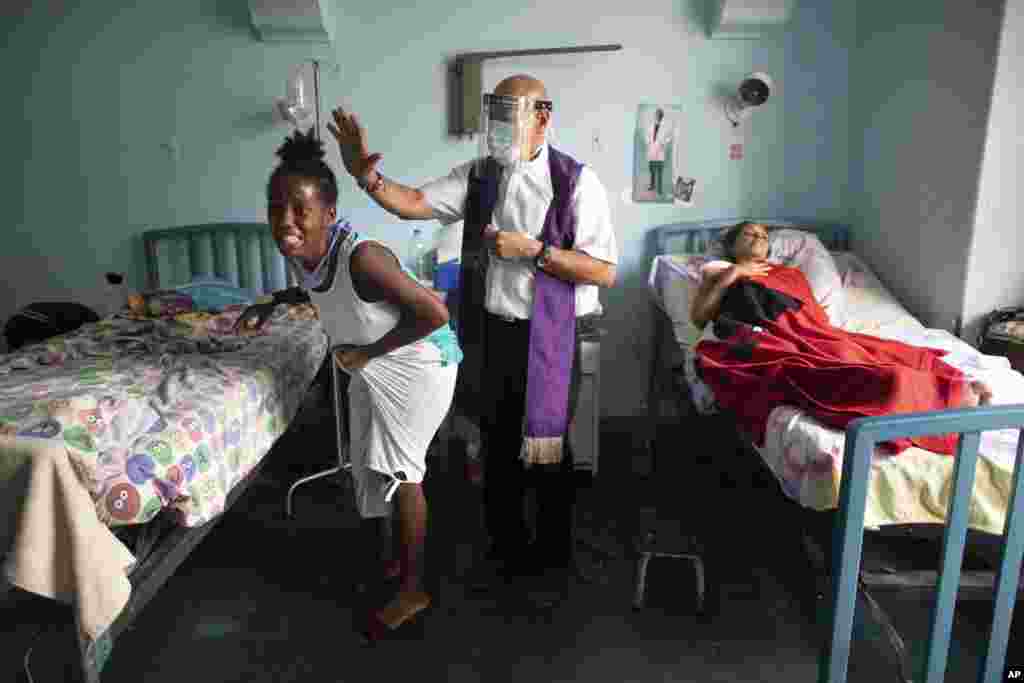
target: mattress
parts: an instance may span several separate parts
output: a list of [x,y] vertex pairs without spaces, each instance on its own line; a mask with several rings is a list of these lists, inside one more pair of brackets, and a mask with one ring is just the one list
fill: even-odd
[[207,523],[224,510],[228,494],[259,463],[293,418],[326,353],[328,342],[312,306],[281,306],[259,332],[240,336],[231,332],[242,306],[217,314],[187,313],[168,320],[116,316],[0,358],[0,553],[6,553],[4,568],[7,580],[21,589],[73,605],[84,672],[100,672],[112,646],[109,628],[128,603],[132,588],[128,575],[137,562],[133,554],[113,533],[113,527],[148,522],[164,509],[183,527]]
[[[925,329],[897,300],[866,265],[850,252],[833,253],[842,278],[847,317],[846,330],[948,351],[943,360],[970,376],[986,381],[993,390],[995,404],[1024,403],[1024,376],[1012,369],[1005,358],[985,355],[944,330]],[[786,496],[807,508],[822,510],[837,509],[846,434],[825,426],[793,406],[779,406],[769,416],[764,447],[753,447],[776,477]],[[873,456],[865,522],[868,529],[890,524],[943,523],[952,487],[954,458],[912,447],[895,456],[880,448]],[[695,406],[704,414],[716,411],[713,393],[696,375],[693,348],[698,340],[687,327],[690,297],[694,283],[687,255],[664,255],[654,258],[649,276],[650,292],[655,303],[668,316],[685,357],[685,374]],[[1018,434],[1014,429],[982,434],[973,498],[968,523],[973,529],[995,534],[1002,534],[1009,503]]]
[[[243,337],[230,333],[241,307],[235,307],[217,315],[192,313],[165,320],[114,316],[49,341],[0,358],[0,433],[20,439],[43,439],[61,443],[94,502],[97,516],[109,527],[145,523],[168,507],[182,526],[199,526],[223,511],[228,492],[260,461],[294,416],[326,353],[327,340],[311,306],[278,307],[276,314],[258,334]],[[12,479],[21,463],[0,451],[0,488]]]

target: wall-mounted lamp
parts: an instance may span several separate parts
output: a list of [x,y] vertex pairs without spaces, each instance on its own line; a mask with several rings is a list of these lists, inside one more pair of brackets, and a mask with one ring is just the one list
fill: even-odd
[[739,126],[742,120],[748,116],[751,108],[760,106],[767,101],[774,86],[771,78],[768,74],[761,72],[755,72],[745,77],[741,82],[737,90],[737,94],[728,98],[724,104],[725,115],[734,127]]

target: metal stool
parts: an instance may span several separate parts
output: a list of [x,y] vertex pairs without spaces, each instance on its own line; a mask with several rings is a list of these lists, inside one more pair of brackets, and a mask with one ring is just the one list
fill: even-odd
[[702,614],[704,610],[705,586],[703,561],[698,549],[694,547],[695,543],[691,539],[690,548],[680,551],[660,551],[653,548],[656,539],[654,531],[648,531],[636,549],[639,555],[637,562],[635,590],[633,602],[633,607],[638,610],[643,608],[645,603],[646,575],[648,565],[653,558],[666,558],[689,561],[693,563],[696,576],[697,590],[697,614]]
[[[637,558],[633,604],[634,609],[638,610],[644,608],[647,569],[651,559],[664,558],[693,562],[697,586],[697,615],[705,615],[705,569],[703,557],[703,548],[694,536],[687,537],[683,543],[671,548],[659,549],[655,546],[659,543],[653,524],[637,537],[635,547]],[[651,459],[651,478],[657,478],[657,440],[652,436],[648,442],[649,455]],[[682,414],[698,420],[697,413],[688,392],[683,395],[682,406]],[[717,610],[717,601],[712,610]],[[652,423],[656,423],[656,419],[652,419]],[[655,406],[651,411],[657,411]]]
[[286,516],[291,519],[292,513],[292,498],[295,491],[298,487],[306,483],[351,469],[351,462],[349,456],[349,450],[346,406],[341,397],[340,369],[334,361],[334,354],[337,347],[331,347],[328,352],[328,362],[331,368],[331,389],[336,420],[336,426],[338,457],[338,465],[333,467],[299,479],[289,488],[286,498]]

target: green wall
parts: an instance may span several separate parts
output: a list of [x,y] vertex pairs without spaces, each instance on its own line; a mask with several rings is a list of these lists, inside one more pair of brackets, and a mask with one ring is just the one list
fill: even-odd
[[[810,0],[797,1],[792,21],[779,38],[750,41],[709,41],[704,30],[704,2],[677,0],[506,3],[468,0],[336,2],[336,42],[333,46],[264,43],[253,36],[245,0],[145,0],[128,7],[109,1],[40,3],[9,21],[0,52],[7,71],[2,119],[8,135],[4,204],[9,221],[0,261],[0,320],[31,300],[70,299],[97,306],[103,299],[102,272],[126,270],[131,286],[142,285],[141,232],[145,229],[211,221],[263,219],[263,187],[286,128],[273,126],[270,109],[294,63],[313,56],[334,59],[341,67],[324,78],[325,103],[353,106],[368,126],[371,148],[384,154],[385,173],[413,186],[445,172],[474,153],[477,142],[447,138],[445,60],[456,52],[621,43],[622,52],[488,62],[484,85],[521,70],[544,78],[556,103],[555,144],[593,166],[607,187],[621,253],[619,286],[603,295],[610,333],[605,346],[603,412],[607,415],[641,414],[644,410],[650,330],[646,233],[657,224],[744,214],[816,215],[831,219],[851,216],[850,53],[854,21],[850,3]],[[678,103],[686,112],[680,149],[697,184],[694,208],[633,203],[622,197],[631,184],[634,121],[640,103]],[[724,120],[717,97],[752,70],[766,70],[777,80],[777,94],[737,132]],[[340,206],[361,230],[394,244],[407,239],[412,227],[385,214],[343,178]],[[744,142],[745,159],[729,161],[729,143]],[[335,149],[329,158],[341,166]]]

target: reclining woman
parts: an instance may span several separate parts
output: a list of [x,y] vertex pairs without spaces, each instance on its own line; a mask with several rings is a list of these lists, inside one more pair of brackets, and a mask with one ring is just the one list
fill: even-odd
[[[845,331],[832,325],[801,270],[768,262],[768,231],[764,225],[745,221],[729,229],[722,240],[732,265],[705,276],[691,306],[691,319],[699,329],[711,322],[713,335],[705,334],[696,347],[696,372],[711,389],[720,407],[732,413],[759,446],[764,442],[767,419],[773,408],[785,404],[799,408],[826,425],[840,430],[857,417],[971,407],[991,402],[991,391],[983,382],[973,381],[940,359],[947,352]],[[954,434],[916,437],[890,441],[897,452],[913,445],[938,453],[954,454],[958,437]]]

